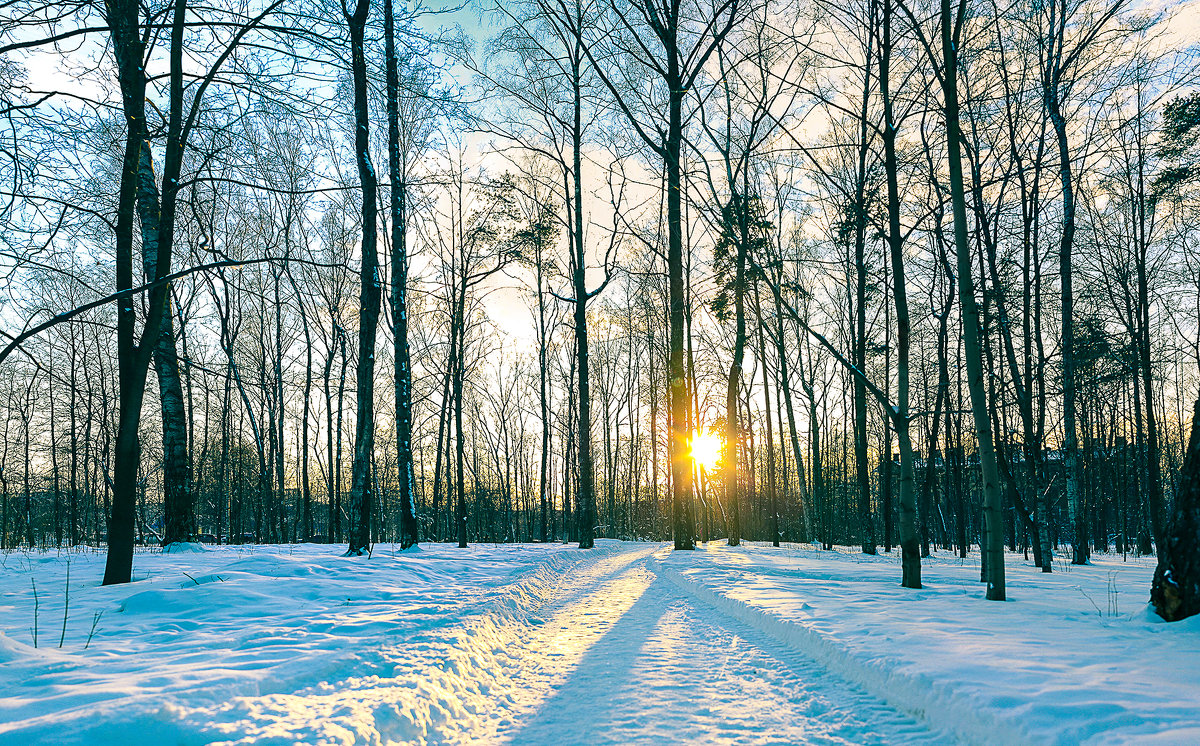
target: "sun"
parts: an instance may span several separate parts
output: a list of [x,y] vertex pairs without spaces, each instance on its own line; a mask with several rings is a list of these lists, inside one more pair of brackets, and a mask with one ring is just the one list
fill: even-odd
[[719,467],[722,453],[722,441],[719,435],[712,433],[695,432],[691,440],[691,456],[700,466],[709,471],[714,471]]

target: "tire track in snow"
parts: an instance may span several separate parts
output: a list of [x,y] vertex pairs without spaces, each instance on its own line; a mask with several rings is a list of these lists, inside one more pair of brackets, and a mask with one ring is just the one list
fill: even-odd
[[681,593],[768,637],[898,710],[909,714],[943,733],[942,740],[993,746],[1024,744],[1034,742],[1022,730],[1018,720],[1000,722],[973,707],[970,702],[960,700],[944,682],[929,682],[891,671],[887,661],[861,660],[839,642],[801,624],[784,620],[747,602],[716,591],[688,579],[675,568],[663,564],[665,554],[659,553],[650,563],[664,578],[671,581]]
[[[751,743],[755,744],[848,743],[930,743],[939,740],[914,719],[895,710],[764,635],[704,605],[699,606],[653,570],[648,553],[575,607],[564,607],[547,622],[548,634],[532,636],[522,656],[527,668],[552,680],[536,687],[539,700],[498,730],[510,743]],[[539,662],[538,651],[556,651],[555,641],[569,640],[573,655],[557,658],[558,666]],[[489,733],[466,740],[481,742],[492,740]],[[577,641],[588,644],[585,650],[575,648]]]

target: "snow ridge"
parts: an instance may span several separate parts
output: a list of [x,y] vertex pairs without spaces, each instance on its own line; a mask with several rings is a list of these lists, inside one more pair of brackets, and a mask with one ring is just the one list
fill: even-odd
[[597,547],[596,553],[555,552],[511,583],[488,590],[483,598],[455,623],[422,632],[402,642],[358,655],[358,666],[368,671],[340,679],[330,678],[294,693],[239,698],[218,707],[198,708],[166,707],[158,716],[183,725],[182,734],[202,732],[208,737],[196,742],[224,746],[270,743],[314,743],[336,745],[424,744],[469,741],[482,732],[494,732],[498,712],[520,709],[506,678],[512,667],[522,631],[537,623],[538,613],[558,596],[563,582],[576,570],[614,552],[618,547]]
[[924,676],[896,672],[888,660],[864,660],[854,655],[847,646],[804,625],[787,621],[745,602],[714,591],[688,579],[660,557],[651,560],[653,569],[691,597],[696,598],[811,658],[832,672],[852,682],[889,705],[913,715],[927,724],[931,729],[951,732],[956,741],[977,744],[1022,746],[1036,740],[1021,723],[1008,719],[1003,720],[980,708],[968,698],[957,696],[951,686]]

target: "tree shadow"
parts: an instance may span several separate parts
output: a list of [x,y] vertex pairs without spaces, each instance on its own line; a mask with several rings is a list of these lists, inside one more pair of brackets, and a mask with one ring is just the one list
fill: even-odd
[[646,644],[670,606],[670,602],[659,590],[659,586],[668,582],[656,575],[632,606],[591,646],[564,683],[542,702],[531,718],[507,734],[506,741],[510,743],[532,744],[543,743],[589,743],[597,740],[596,735],[611,718],[614,695],[634,684],[629,675],[634,662],[641,656]]

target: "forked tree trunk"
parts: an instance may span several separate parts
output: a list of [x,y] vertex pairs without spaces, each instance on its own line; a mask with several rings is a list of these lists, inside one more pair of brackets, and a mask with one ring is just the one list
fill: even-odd
[[[138,433],[150,358],[158,342],[168,294],[164,285],[150,291],[141,340],[137,341],[134,299],[128,296],[118,300],[117,337],[119,408],[116,440],[113,453],[112,511],[108,534],[109,549],[103,581],[105,585],[129,582],[132,578],[132,568],[140,451]],[[143,57],[144,47],[139,31],[139,3],[115,0],[105,7],[117,67],[127,131],[118,198],[115,261],[117,291],[133,289],[133,237],[139,168],[145,137],[144,125],[146,80]],[[181,0],[174,7],[172,17],[169,80],[170,98],[163,182],[169,186],[161,199],[157,243],[156,278],[170,273],[176,198],[183,153],[182,97],[183,93],[183,35],[186,3]]]

